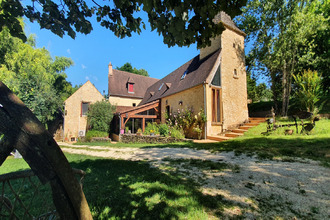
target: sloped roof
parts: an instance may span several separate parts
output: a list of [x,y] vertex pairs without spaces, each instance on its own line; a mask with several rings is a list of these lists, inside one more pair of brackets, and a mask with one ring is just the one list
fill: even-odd
[[[114,69],[112,71],[113,74],[108,76],[108,91],[110,96],[130,97],[135,98],[143,98],[145,94],[147,88],[159,80],[154,78],[153,78],[135,74],[127,72]],[[130,83],[134,83],[134,93],[129,93],[127,87],[127,85],[128,81]]]
[[[194,58],[186,63],[162,79],[158,81],[148,88],[143,99],[139,105],[139,106],[159,99],[168,96],[185,90],[204,83],[211,71],[220,53],[220,49],[201,60],[199,59],[199,55]],[[181,79],[185,72],[186,74],[185,79]]]
[[216,15],[213,20],[213,22],[217,24],[221,22],[223,23],[225,27],[231,29],[244,36],[246,36],[246,34],[241,30],[237,27],[235,23],[228,14],[223,11],[222,11]]
[[88,80],[89,81],[85,81],[87,82],[85,83],[69,97],[63,102],[66,103],[72,99],[78,98],[77,97],[78,95],[80,99],[81,97],[81,91],[82,91],[89,87],[94,90],[95,94],[96,94],[100,97],[104,97],[103,96],[93,84]]

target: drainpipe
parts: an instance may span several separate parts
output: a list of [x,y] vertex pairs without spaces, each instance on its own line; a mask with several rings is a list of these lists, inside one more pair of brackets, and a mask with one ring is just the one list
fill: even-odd
[[[206,116],[206,120],[207,118],[207,109],[206,94],[206,83],[204,80],[203,84],[204,94],[204,113]],[[206,141],[207,137],[207,121],[205,122],[204,131],[205,136],[204,138]]]

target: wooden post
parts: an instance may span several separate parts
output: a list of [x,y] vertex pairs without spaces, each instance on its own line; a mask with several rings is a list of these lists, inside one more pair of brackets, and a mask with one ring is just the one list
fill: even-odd
[[79,183],[75,177],[72,169],[65,156],[51,135],[36,117],[24,104],[19,98],[15,95],[0,81],[0,136],[2,136],[0,143],[0,165],[5,159],[13,148],[17,149],[43,184],[49,182],[51,186],[53,194],[53,200],[57,210],[60,215],[61,219],[92,219],[88,204]]
[[145,130],[145,118],[143,116],[142,121],[142,132],[146,131]]

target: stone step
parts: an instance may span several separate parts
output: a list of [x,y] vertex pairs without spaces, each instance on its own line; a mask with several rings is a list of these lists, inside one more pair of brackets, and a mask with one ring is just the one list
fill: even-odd
[[236,137],[245,135],[242,133],[236,133],[232,132],[230,133],[226,133],[225,136],[228,137],[234,137],[232,138]]
[[207,136],[207,139],[212,140],[219,141],[219,142],[227,140],[234,139],[232,137],[228,137],[215,135],[213,136]]
[[251,126],[243,125],[244,126],[240,126],[239,129],[247,130],[255,126]]
[[247,131],[248,130],[242,129],[233,129],[232,132],[237,133],[243,133]]
[[258,123],[248,123],[244,124],[244,126],[256,126],[260,124]]
[[251,121],[264,122],[268,119],[266,118],[249,118],[250,123]]

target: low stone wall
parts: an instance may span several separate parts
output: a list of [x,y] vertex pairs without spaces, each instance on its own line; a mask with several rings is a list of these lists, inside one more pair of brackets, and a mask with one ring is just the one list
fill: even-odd
[[91,140],[91,142],[111,142],[111,139],[110,138],[100,137],[92,137]]
[[141,135],[141,136],[133,134],[121,134],[120,137],[120,141],[124,143],[151,143],[149,144],[164,143],[164,144],[168,143],[183,142],[188,142],[192,140],[184,139],[178,139],[170,137],[157,136]]

